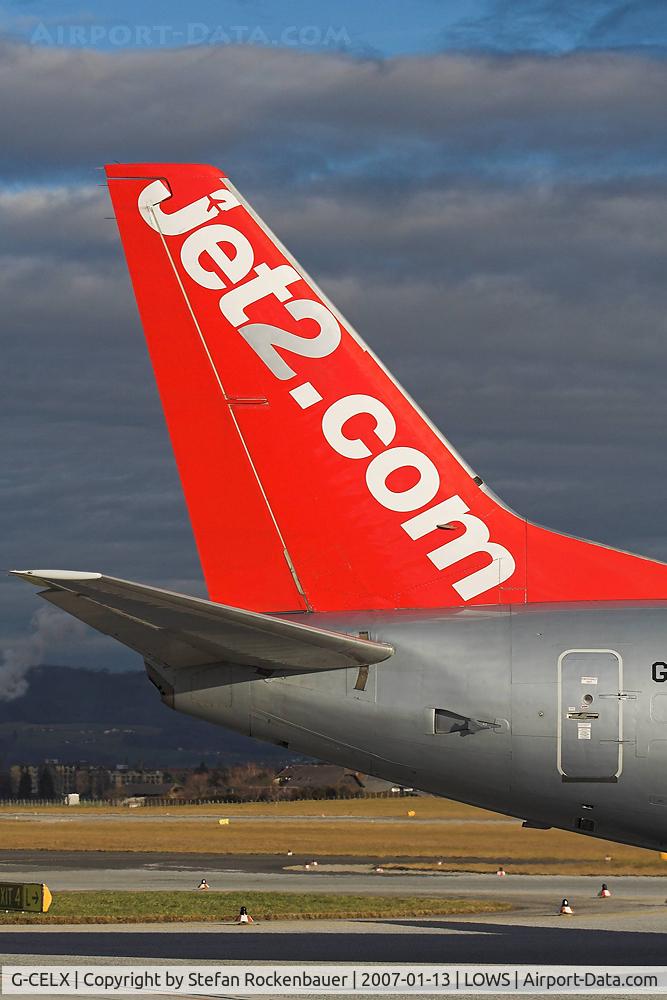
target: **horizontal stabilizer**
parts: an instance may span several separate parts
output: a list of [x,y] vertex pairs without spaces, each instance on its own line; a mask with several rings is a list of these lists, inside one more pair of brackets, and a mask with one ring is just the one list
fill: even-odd
[[52,570],[12,571],[34,585],[47,587],[40,596],[105,634],[112,636],[143,655],[179,668],[214,663],[229,663],[261,668],[305,671],[337,669],[381,662],[394,654],[390,645],[354,635],[339,633],[282,618],[226,606],[164,590],[93,573]]

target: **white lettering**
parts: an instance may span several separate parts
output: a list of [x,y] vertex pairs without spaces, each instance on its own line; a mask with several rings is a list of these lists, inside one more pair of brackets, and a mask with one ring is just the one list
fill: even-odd
[[270,268],[265,262],[255,268],[256,277],[231,290],[221,297],[219,305],[223,314],[233,326],[239,327],[242,322],[249,319],[245,311],[247,307],[268,295],[275,295],[280,302],[284,302],[292,297],[292,293],[288,289],[289,285],[301,279],[301,275],[289,265],[281,264],[274,268]]
[[326,357],[338,347],[341,337],[340,326],[331,312],[321,303],[314,300],[305,299],[286,302],[285,309],[297,320],[310,319],[315,321],[319,328],[317,335],[309,338],[294,334],[269,324],[249,324],[240,328],[239,332],[277,378],[284,380],[294,376],[295,372],[278,353],[275,348],[280,347],[292,353],[303,357],[316,358]]
[[[428,457],[416,449],[408,447],[395,447],[376,456],[367,467],[366,480],[370,492],[381,505],[391,510],[404,512],[417,509],[430,502],[436,494],[440,485],[440,478],[436,467]],[[419,472],[419,478],[416,484],[404,491],[392,491],[387,485],[388,475],[402,468],[414,468]]]
[[396,434],[396,425],[394,417],[384,403],[368,395],[358,394],[344,397],[331,404],[323,416],[322,425],[324,436],[332,448],[342,456],[354,459],[369,458],[373,452],[358,438],[349,438],[342,433],[344,425],[353,417],[360,414],[367,414],[375,418],[374,434],[386,445],[390,444]]
[[[198,284],[204,287],[218,290],[227,287],[218,274],[202,265],[201,258],[204,253],[212,260],[232,283],[236,283],[244,278],[249,272],[254,262],[254,254],[252,246],[248,239],[237,230],[227,225],[213,224],[201,228],[193,232],[186,238],[181,249],[181,260],[186,271]],[[233,247],[235,252],[232,258],[226,253],[221,244],[227,244]]]
[[162,180],[155,180],[144,188],[139,196],[138,203],[139,212],[144,220],[151,228],[165,236],[181,235],[201,225],[215,217],[219,212],[228,210],[239,205],[238,200],[224,187],[172,213],[164,213],[158,205],[171,196],[171,192]]
[[509,552],[502,546],[489,540],[489,530],[482,520],[469,513],[469,508],[460,497],[455,495],[403,523],[402,527],[412,539],[418,539],[436,529],[441,525],[456,521],[464,527],[464,533],[428,553],[428,557],[440,571],[473,555],[485,553],[492,559],[490,564],[453,584],[454,589],[467,601],[504,582],[512,575],[515,569],[515,561]]

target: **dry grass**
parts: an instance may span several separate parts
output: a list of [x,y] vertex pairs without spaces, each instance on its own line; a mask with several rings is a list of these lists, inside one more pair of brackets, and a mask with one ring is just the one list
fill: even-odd
[[140,808],[132,810],[122,806],[71,806],[10,807],[0,804],[0,819],[10,815],[68,816],[97,817],[106,815],[156,817],[238,816],[317,817],[407,817],[408,810],[415,810],[419,818],[455,819],[504,820],[504,816],[471,806],[442,798],[426,797],[381,799],[301,800],[297,801],[259,802],[211,805],[180,805]]
[[[442,799],[422,798],[391,800],[311,801],[134,810],[84,807],[0,810],[0,848],[7,850],[66,850],[222,854],[285,854],[292,849],[295,861],[307,857],[348,856],[401,859],[424,866],[418,859],[442,859],[443,865],[432,864],[435,870],[493,871],[502,862],[509,873],[542,873],[612,875],[630,874],[667,875],[667,865],[656,853],[556,830],[540,831],[521,828],[520,822]],[[272,823],[252,817],[275,816],[281,822]],[[229,817],[230,825],[218,825],[218,817]],[[416,811],[414,820],[406,816],[409,808]],[[611,864],[604,861],[606,855],[613,856]],[[347,824],[343,816],[355,817]]]
[[[415,824],[410,822],[380,823],[357,821],[350,823],[311,819],[275,823],[249,820],[235,825],[233,817],[228,826],[220,826],[215,818],[135,822],[131,815],[124,819],[90,823],[74,820],[67,822],[30,822],[6,820],[0,824],[0,842],[3,849],[66,850],[243,854],[286,854],[289,849],[300,855],[408,856],[438,856],[444,851],[451,853],[452,845],[468,854],[471,833],[479,824]],[[482,840],[489,841],[488,828],[485,824],[479,832]]]

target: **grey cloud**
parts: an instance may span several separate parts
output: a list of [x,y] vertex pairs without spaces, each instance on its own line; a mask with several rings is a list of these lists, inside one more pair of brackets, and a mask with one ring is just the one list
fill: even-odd
[[0,254],[7,254],[9,260],[16,261],[26,253],[31,260],[38,260],[40,256],[52,256],[56,252],[59,260],[68,257],[78,260],[104,256],[117,260],[117,229],[113,219],[105,218],[112,215],[103,175],[99,174],[99,184],[62,185],[32,186],[0,188]]
[[444,164],[469,154],[500,160],[531,150],[557,156],[564,150],[577,157],[614,149],[634,157],[664,149],[666,65],[618,55],[600,54],[573,55],[559,59],[449,55],[376,61],[248,47],[237,47],[108,53],[4,44],[0,61],[0,90],[11,95],[0,110],[0,125],[4,138],[0,159],[6,172],[90,171],[106,159],[213,159],[232,169],[271,149],[263,174],[282,167],[288,150],[326,172],[335,156],[357,163],[360,156],[388,156],[377,148],[378,141],[396,151],[424,143]]
[[[406,186],[377,200],[360,194],[308,194],[278,200],[268,195],[258,200],[275,228],[297,243],[326,270],[349,271],[350,265],[387,274],[391,268],[397,280],[414,280],[416,273],[429,280],[469,277],[477,282],[484,276],[520,275],[534,287],[567,290],[570,296],[583,289],[607,297],[626,290],[635,279],[645,280],[647,269],[657,276],[664,266],[665,239],[660,210],[667,188],[661,181],[649,186],[642,182],[633,185],[573,184],[538,186],[514,190],[444,185],[419,191]],[[616,278],[612,287],[606,277],[612,270]]]
[[[93,183],[91,163],[114,156],[209,160],[238,167],[234,180],[469,461],[510,505],[543,523],[666,559],[663,377],[667,361],[664,210],[667,181],[659,164],[654,178],[501,184],[484,172],[463,177],[442,168],[434,148],[502,150],[521,130],[525,142],[576,143],[580,130],[590,128],[591,177],[608,156],[620,156],[630,141],[648,144],[664,129],[664,67],[634,59],[500,60],[434,58],[369,65],[336,57],[237,50],[102,55],[10,48],[15,108],[1,108],[7,170],[29,164],[21,183],[0,192],[0,286],[3,350],[3,466],[0,470],[0,514],[5,531],[5,565],[94,569],[201,594],[197,557],[117,235],[105,191]],[[0,597],[6,639],[27,634],[35,600],[17,582],[1,580]],[[100,644],[70,651],[105,664],[116,662],[115,647]],[[62,167],[57,183],[29,183],[37,162],[44,170]],[[65,138],[63,122],[77,123]],[[343,167],[331,156],[350,155]]]

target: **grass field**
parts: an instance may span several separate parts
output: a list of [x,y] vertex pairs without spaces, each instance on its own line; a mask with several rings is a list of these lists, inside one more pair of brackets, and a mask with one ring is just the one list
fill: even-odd
[[511,908],[509,904],[487,901],[409,897],[378,897],[324,894],[261,893],[179,892],[57,892],[48,914],[0,913],[0,924],[88,924],[216,921],[232,921],[244,904],[254,919],[265,921],[283,919],[395,918],[505,911]]
[[[138,809],[95,807],[60,807],[35,809],[0,809],[0,848],[7,850],[71,850],[222,854],[285,854],[293,850],[295,863],[302,858],[345,855],[383,859],[404,859],[407,865],[442,860],[437,870],[494,871],[499,862],[511,873],[533,873],[613,875],[630,874],[667,875],[667,864],[655,853],[557,830],[541,831],[521,828],[520,821],[438,798],[313,801]],[[229,818],[229,825],[220,826],[218,818]],[[276,818],[274,824],[261,817]]]

